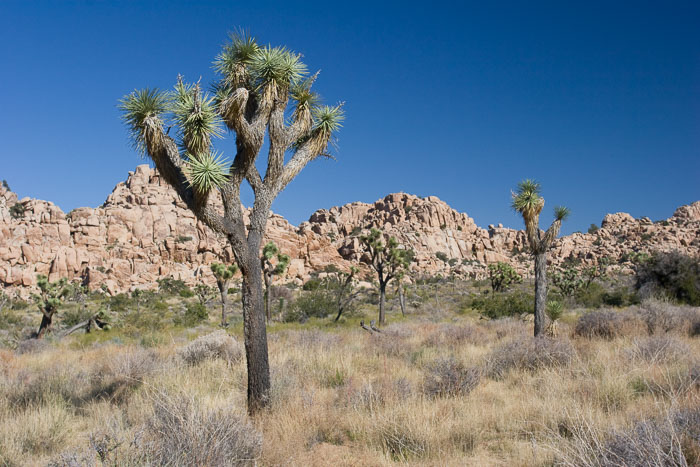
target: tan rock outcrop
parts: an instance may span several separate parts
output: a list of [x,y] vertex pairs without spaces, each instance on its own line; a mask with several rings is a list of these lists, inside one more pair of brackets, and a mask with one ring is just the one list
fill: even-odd
[[[21,199],[2,186],[0,191],[0,284],[21,288],[34,286],[36,274],[46,274],[53,280],[62,277],[83,281],[93,289],[105,285],[111,293],[153,286],[159,277],[172,276],[192,284],[199,280],[214,284],[209,266],[213,261],[232,263],[232,252],[226,241],[197,220],[155,171],[142,164],[127,176],[127,180],[118,184],[101,207],[76,209],[67,214],[50,202],[26,198]],[[357,202],[316,212],[297,228],[275,213],[269,217],[266,241],[273,241],[292,259],[285,280],[302,281],[331,264],[346,269],[360,261],[362,251],[358,235],[372,227],[380,228],[416,252],[416,262],[411,266],[416,275],[455,274],[465,277],[484,277],[487,263],[507,261],[526,274],[530,266],[523,232],[498,225],[482,229],[466,214],[457,212],[435,196],[423,198],[403,193],[394,193],[372,204]],[[593,263],[602,256],[621,261],[628,252],[677,249],[696,256],[700,251],[700,201],[677,209],[670,219],[655,223],[647,218],[637,219],[625,213],[609,214],[603,220],[601,229],[593,234],[576,233],[557,240],[550,256],[554,265],[571,256]],[[19,202],[26,208],[23,218],[13,220],[9,209]],[[622,261],[622,271],[630,267]]]

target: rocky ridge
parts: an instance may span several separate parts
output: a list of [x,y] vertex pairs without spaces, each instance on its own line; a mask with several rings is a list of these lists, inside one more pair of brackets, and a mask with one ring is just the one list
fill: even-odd
[[[27,198],[20,199],[5,187],[0,188],[0,284],[21,289],[34,286],[37,274],[46,274],[52,281],[61,277],[83,281],[91,288],[106,287],[110,294],[154,285],[159,277],[170,276],[192,284],[200,280],[214,283],[209,267],[210,262],[233,262],[232,251],[225,240],[198,221],[154,170],[142,164],[116,187],[101,207],[76,209],[66,214],[51,202]],[[415,275],[455,274],[465,277],[484,277],[487,264],[499,261],[509,262],[525,274],[530,266],[523,232],[498,226],[479,228],[468,215],[456,211],[435,196],[424,198],[397,192],[371,204],[356,202],[313,213],[309,220],[296,228],[276,213],[268,221],[266,241],[274,241],[292,258],[286,279],[300,282],[331,264],[345,270],[363,259],[358,235],[365,229],[377,227],[396,237],[400,243],[415,250],[416,262],[411,266]],[[591,263],[604,256],[619,261],[623,272],[630,268],[623,260],[630,252],[675,249],[700,257],[700,205],[699,201],[679,208],[668,220],[654,223],[648,218],[636,219],[625,213],[610,214],[605,217],[599,230],[592,234],[575,233],[557,240],[550,257],[553,264],[559,264],[571,256]],[[24,208],[24,216],[14,219],[9,209],[19,202]]]

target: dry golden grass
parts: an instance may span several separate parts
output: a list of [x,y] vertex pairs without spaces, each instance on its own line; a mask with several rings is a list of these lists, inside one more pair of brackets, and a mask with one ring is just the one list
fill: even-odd
[[[183,361],[183,349],[195,335],[166,336],[155,349],[117,343],[78,345],[73,337],[34,353],[21,354],[0,350],[0,465],[94,465],[138,465],[163,463],[163,452],[177,452],[176,443],[198,436],[181,463],[220,465],[220,452],[248,452],[257,465],[340,466],[425,465],[512,465],[535,466],[583,462],[574,453],[591,447],[593,441],[604,443],[606,434],[631,428],[637,421],[663,417],[700,404],[700,338],[677,333],[650,339],[641,335],[624,335],[606,339],[573,336],[574,326],[563,325],[557,347],[535,347],[539,353],[558,352],[549,359],[531,359],[530,324],[513,319],[490,322],[464,317],[436,324],[419,317],[389,326],[382,335],[371,335],[359,328],[277,329],[270,336],[270,357],[273,381],[271,408],[247,424],[245,417],[245,361],[234,358],[213,357]],[[481,371],[477,386],[454,394],[426,390],[429,371],[457,371],[461,368]],[[437,368],[433,363],[448,358],[459,364]],[[498,352],[525,352],[513,359]],[[504,365],[498,374],[489,372],[494,364]],[[164,422],[175,424],[164,437]],[[232,462],[235,466],[252,460],[246,457]],[[213,331],[202,327],[199,336]]]

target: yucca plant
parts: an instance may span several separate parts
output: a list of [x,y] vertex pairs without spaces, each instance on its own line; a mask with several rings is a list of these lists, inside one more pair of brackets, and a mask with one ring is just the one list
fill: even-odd
[[[251,414],[269,404],[270,383],[260,253],[271,203],[311,160],[328,154],[328,147],[344,118],[342,105],[322,106],[312,86],[318,74],[310,75],[299,54],[286,48],[259,44],[254,37],[240,31],[233,34],[214,61],[214,68],[220,77],[210,86],[211,94],[202,91],[199,83],[187,83],[179,76],[173,91],[163,92],[156,89],[136,90],[119,101],[123,117],[137,150],[151,158],[163,179],[173,187],[199,220],[228,239],[243,277],[244,334],[248,367],[248,409]],[[224,156],[213,148],[215,139],[223,137],[225,129],[235,135],[236,151],[229,164]],[[245,226],[240,197],[242,183],[249,183],[255,196],[249,226]],[[261,174],[255,164],[266,138],[269,144],[266,173]],[[212,198],[218,196],[223,199],[224,213],[214,210]],[[169,135],[170,127],[175,127],[174,137]]]
[[518,184],[517,190],[512,193],[512,208],[522,215],[525,224],[527,240],[535,260],[535,304],[534,335],[539,336],[544,333],[546,325],[547,277],[547,251],[551,247],[561,228],[561,224],[570,214],[569,209],[561,206],[555,207],[554,212],[555,218],[549,229],[545,232],[539,229],[539,217],[545,203],[540,194],[540,184],[532,180],[526,179]]

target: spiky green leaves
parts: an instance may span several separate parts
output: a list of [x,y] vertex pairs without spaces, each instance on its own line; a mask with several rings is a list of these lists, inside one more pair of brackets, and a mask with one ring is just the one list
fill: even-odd
[[227,266],[223,264],[219,263],[213,263],[210,267],[213,273],[217,280],[226,281],[230,280],[238,271],[238,267],[235,265],[231,265]]
[[207,193],[216,188],[222,187],[228,180],[228,172],[227,163],[220,153],[209,152],[196,156],[187,153],[188,159],[184,171],[190,186],[199,193]]
[[290,92],[290,96],[296,103],[295,113],[298,113],[303,110],[307,110],[310,111],[315,108],[320,104],[320,96],[311,90],[313,84],[318,75],[318,72],[312,76],[302,80],[292,85]]
[[522,214],[528,211],[540,210],[544,202],[540,195],[540,184],[530,179],[527,179],[520,182],[516,191],[512,193],[512,208]]
[[226,45],[214,61],[214,69],[224,76],[224,81],[228,86],[235,87],[244,83],[248,77],[247,74],[247,67],[260,49],[254,38],[241,30],[230,35],[231,43]]
[[191,154],[201,154],[209,152],[212,137],[223,137],[222,122],[214,103],[214,99],[206,93],[202,95],[199,85],[187,85],[183,83],[181,77],[178,77],[178,82],[175,87],[170,108],[178,128],[178,136],[184,149]]
[[274,242],[268,242],[265,246],[264,244],[262,255],[264,259],[271,259],[280,252],[278,248]]
[[251,77],[256,88],[259,89],[269,84],[273,84],[280,87],[288,88],[302,79],[307,72],[307,67],[300,59],[300,55],[293,53],[285,47],[275,47],[268,46],[259,48],[250,60],[249,67]]
[[373,250],[380,252],[384,250],[385,246],[383,242],[383,236],[381,231],[375,228],[372,228],[368,235],[361,235],[360,240],[368,249]]
[[122,113],[122,118],[128,128],[133,145],[141,154],[145,155],[147,150],[147,144],[150,137],[149,127],[156,127],[162,125],[162,115],[168,111],[169,107],[169,101],[168,94],[160,91],[156,88],[152,89],[147,88],[140,90],[136,90],[122,98],[119,103],[119,108]]
[[341,128],[345,117],[343,106],[343,102],[335,106],[322,105],[314,108],[312,111],[314,126],[322,135],[329,136]]
[[554,211],[555,219],[559,221],[565,221],[570,215],[570,211],[567,207],[561,206],[555,206]]
[[[272,275],[282,275],[286,270],[290,262],[290,258],[287,254],[282,254],[274,242],[268,242],[263,248],[261,260],[262,266],[264,273]],[[271,260],[276,257],[277,263],[273,264]]]

